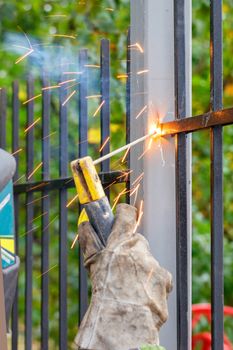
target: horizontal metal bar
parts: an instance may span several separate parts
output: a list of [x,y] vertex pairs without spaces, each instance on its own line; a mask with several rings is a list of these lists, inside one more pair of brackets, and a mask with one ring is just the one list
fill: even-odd
[[206,113],[202,115],[196,116],[173,121],[160,124],[161,132],[163,136],[168,135],[173,135],[178,134],[184,132],[186,133],[195,132],[203,129],[207,129],[217,125],[228,125],[233,124],[233,107],[228,109],[224,109],[220,111],[214,111]]
[[[63,178],[50,180],[46,181],[40,181],[28,183],[18,184],[14,185],[14,193],[36,192],[40,191],[49,190],[56,190],[64,188],[71,188],[75,187],[74,182],[72,177],[66,177],[68,178]],[[126,171],[116,171],[99,173],[99,177],[104,187],[105,186],[109,185],[114,182],[114,184],[119,183],[124,183],[128,181],[128,176],[129,170],[124,170]]]

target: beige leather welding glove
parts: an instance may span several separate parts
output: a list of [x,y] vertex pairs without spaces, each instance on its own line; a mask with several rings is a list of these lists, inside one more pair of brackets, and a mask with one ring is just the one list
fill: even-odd
[[103,247],[89,222],[82,223],[79,228],[79,242],[84,254],[85,266],[89,269],[92,286],[92,296],[90,305],[77,334],[75,341],[79,349],[104,350],[128,350],[145,344],[159,345],[159,337],[158,333],[161,326],[167,319],[168,315],[167,302],[167,297],[172,288],[172,281],[171,274],[161,267],[151,254],[147,240],[140,234],[134,232],[136,221],[137,212],[136,208],[126,204],[119,204],[117,208],[113,228],[108,240],[106,248]]

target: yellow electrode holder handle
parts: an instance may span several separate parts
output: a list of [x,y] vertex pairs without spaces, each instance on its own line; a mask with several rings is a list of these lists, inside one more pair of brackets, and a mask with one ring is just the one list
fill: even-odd
[[78,225],[85,221],[89,221],[103,245],[106,245],[109,235],[111,231],[114,220],[114,216],[112,212],[110,204],[107,197],[106,197],[100,180],[91,157],[84,157],[76,160],[71,163],[71,167],[80,203],[84,206],[84,211],[83,209],[81,213],[78,221]]
[[80,203],[83,204],[89,203],[93,201],[98,200],[104,197],[105,195],[103,188],[96,170],[91,157],[87,156],[87,157],[82,158],[71,162],[71,167]]

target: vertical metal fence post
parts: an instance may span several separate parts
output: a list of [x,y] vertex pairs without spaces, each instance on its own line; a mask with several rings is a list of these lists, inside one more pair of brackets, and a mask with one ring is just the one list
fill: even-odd
[[[88,61],[88,54],[87,50],[80,50],[79,57],[79,70],[81,71],[80,80],[79,103],[79,148],[78,153],[80,158],[86,156],[88,152],[88,142],[87,138],[88,134],[88,115],[87,98],[86,100],[87,92],[87,70],[86,66]],[[88,296],[87,275],[86,270],[83,264],[83,258],[82,253],[80,248],[79,250],[79,323],[80,323],[87,309],[88,305]]]
[[[176,219],[177,241],[177,327],[177,348],[180,350],[185,350],[189,349],[189,311],[188,273],[189,275],[188,266],[188,223],[187,192],[187,158],[186,135],[184,132],[176,136]],[[175,89],[176,111],[176,119],[181,119],[186,117],[186,68],[185,31],[185,0],[174,0],[174,12],[175,56]]]
[[[68,189],[64,188],[59,190],[59,350],[67,350],[67,206],[66,208],[67,200],[67,190]],[[62,105],[66,98],[66,93],[65,89],[61,85],[60,90],[59,134],[60,134],[59,153],[59,177],[67,177],[68,169],[68,154],[67,150],[68,146],[68,137],[67,114],[67,104]]]
[[6,145],[6,118],[7,100],[6,89],[3,89],[3,87],[0,91],[0,148],[1,148],[5,149]]
[[[41,249],[41,301],[41,350],[49,350],[49,312],[48,308],[49,300],[49,276],[48,272],[49,268],[49,216],[50,206],[49,191],[45,189],[42,193],[42,201],[41,205],[42,215],[41,222],[42,226]],[[50,140],[48,136],[50,128],[50,90],[42,90],[42,163],[42,180],[49,180],[50,176],[50,165],[49,167],[50,159]],[[43,88],[44,87],[48,86],[48,79],[44,74],[42,84]]]
[[[223,287],[223,175],[222,152],[222,126],[216,126],[211,129],[211,300],[212,326],[211,330],[212,334],[212,350],[223,350],[223,328],[224,330],[223,317],[224,294]],[[223,88],[222,71],[222,0],[211,0],[210,5],[211,14],[210,31],[210,48],[211,70],[211,111],[222,110],[222,92]]]
[[[32,350],[32,270],[33,256],[32,252],[33,240],[33,216],[34,212],[33,205],[33,192],[26,193],[26,230],[25,234],[26,242],[25,261],[26,267],[25,275],[26,279],[25,298],[25,350]],[[26,150],[27,158],[26,173],[27,181],[31,182],[33,177],[28,178],[33,171],[34,159],[34,129],[32,128],[27,132],[26,141]],[[27,103],[27,126],[29,126],[33,123],[34,115],[34,102],[33,100]],[[27,83],[27,99],[33,98],[34,94],[34,82],[32,78],[33,77],[29,77]]]
[[[14,81],[13,84],[12,105],[13,109],[12,118],[12,152],[16,152],[19,148],[19,98],[18,94],[19,92],[19,88],[18,81]],[[12,316],[12,349],[17,350],[18,348],[18,286],[16,289],[15,300],[13,305]],[[15,251],[18,256],[18,236],[19,214],[19,196],[16,194],[14,194],[14,200],[15,222]],[[18,167],[18,158],[19,156],[17,152],[14,156],[16,161],[16,169],[13,181],[15,181],[18,179],[19,174]]]
[[[101,146],[105,142],[110,135],[110,59],[109,44],[109,40],[105,39],[101,39],[101,67],[100,71],[101,95],[101,103],[103,103],[100,114],[101,126]],[[110,169],[110,159],[106,159],[105,161],[101,163],[101,172],[108,172]],[[108,154],[110,151],[110,139],[101,151],[101,156]],[[105,190],[105,192],[109,199],[110,192],[109,188]]]

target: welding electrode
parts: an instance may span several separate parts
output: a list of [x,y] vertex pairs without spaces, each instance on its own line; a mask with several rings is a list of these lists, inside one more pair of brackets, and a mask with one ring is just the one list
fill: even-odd
[[113,224],[114,218],[108,199],[105,195],[102,185],[92,160],[91,157],[85,157],[71,162],[71,167],[77,191],[79,199],[80,204],[82,204],[85,210],[81,213],[79,221],[88,221],[88,219],[96,232],[102,243],[106,245],[107,240],[110,233]]
[[71,167],[80,203],[83,205],[85,210],[81,212],[79,219],[79,223],[89,220],[103,244],[104,244],[105,246],[113,224],[114,218],[108,199],[106,197],[99,178],[95,168],[95,165],[100,163],[105,160],[132,147],[139,143],[143,142],[149,138],[160,134],[159,128],[152,127],[149,133],[99,158],[93,161],[90,157],[86,157],[72,161],[71,163]]

